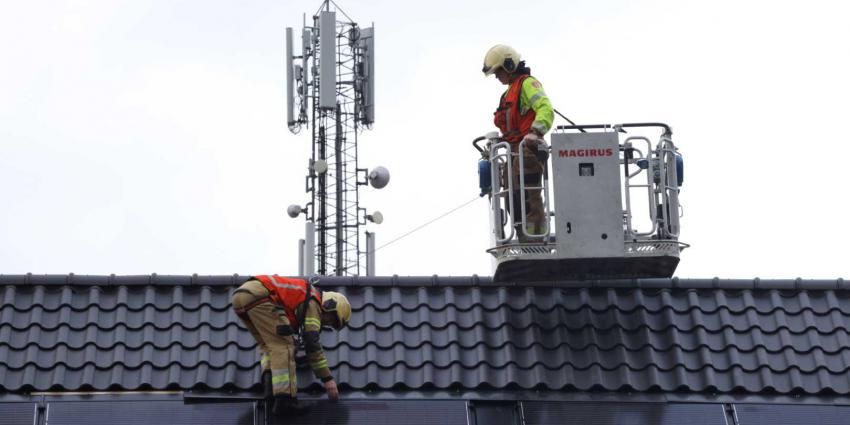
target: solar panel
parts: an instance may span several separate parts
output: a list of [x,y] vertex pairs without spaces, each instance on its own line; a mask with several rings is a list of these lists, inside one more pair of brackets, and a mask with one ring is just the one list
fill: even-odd
[[313,408],[309,414],[296,418],[274,421],[270,422],[292,425],[310,425],[314,424],[337,425],[393,425],[402,424],[443,425],[467,425],[466,405],[465,401],[453,401],[429,400],[423,401],[394,400],[390,401],[345,401],[336,403],[320,402]]
[[36,407],[35,403],[27,402],[5,402],[0,404],[0,425],[10,425],[33,424],[35,419],[35,415]]
[[644,425],[648,424],[665,425],[726,425],[725,415],[721,404],[649,403],[580,402],[524,402],[523,407],[526,424],[531,425],[556,424],[561,425],[585,425],[589,424],[600,425]]
[[739,425],[794,425],[807,424],[830,425],[845,425],[850,423],[850,406],[809,405],[745,404],[735,404],[735,409]]
[[85,425],[115,423],[126,425],[159,425],[163,424],[200,425],[254,425],[254,403],[183,404],[182,400],[168,401],[134,400],[136,401],[63,401],[49,402],[47,406],[47,425]]

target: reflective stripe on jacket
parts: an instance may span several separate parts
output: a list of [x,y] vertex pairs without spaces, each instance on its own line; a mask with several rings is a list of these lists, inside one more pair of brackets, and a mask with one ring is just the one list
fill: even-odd
[[[296,311],[306,299],[307,280],[283,277],[276,275],[260,275],[253,278],[260,281],[269,292],[273,302],[277,305],[283,307],[292,328],[297,330],[302,326],[297,317]],[[321,306],[321,292],[314,288],[312,288],[311,298],[315,299]]]

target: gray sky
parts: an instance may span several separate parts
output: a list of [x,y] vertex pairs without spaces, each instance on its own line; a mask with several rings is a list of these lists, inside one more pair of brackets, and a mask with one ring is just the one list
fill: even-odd
[[[377,106],[375,127],[360,137],[361,166],[387,165],[393,175],[385,190],[363,190],[362,206],[385,213],[385,224],[372,226],[380,245],[477,195],[476,153],[469,145],[472,138],[492,130],[491,116],[503,87],[480,72],[483,55],[492,44],[509,43],[521,52],[559,110],[581,123],[663,121],[673,125],[674,139],[685,157],[683,240],[694,246],[682,253],[679,277],[848,278],[847,124],[850,113],[850,4],[840,1],[426,1],[338,1],[356,22],[376,25]],[[310,145],[309,135],[290,135],[285,125],[284,27],[301,28],[302,13],[314,14],[320,1],[54,1],[0,3],[0,268],[0,273],[163,274],[296,273],[296,239],[303,237],[303,221],[287,218],[285,206],[308,201],[302,187]],[[425,275],[490,274],[486,200],[482,200],[378,252],[378,274]]]

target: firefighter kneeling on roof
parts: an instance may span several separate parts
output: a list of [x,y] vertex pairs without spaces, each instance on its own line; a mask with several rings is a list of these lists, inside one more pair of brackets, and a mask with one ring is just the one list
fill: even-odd
[[273,413],[277,415],[300,415],[309,410],[309,405],[297,400],[295,349],[294,337],[300,335],[303,340],[308,360],[315,375],[323,382],[329,399],[338,400],[339,393],[320,343],[319,334],[322,326],[330,326],[338,330],[344,327],[351,318],[351,305],[341,293],[326,291],[322,292],[313,287],[311,282],[301,279],[287,278],[275,275],[259,275],[246,282],[234,291],[232,299],[233,308],[257,342],[261,353],[262,377],[267,401],[274,400]]

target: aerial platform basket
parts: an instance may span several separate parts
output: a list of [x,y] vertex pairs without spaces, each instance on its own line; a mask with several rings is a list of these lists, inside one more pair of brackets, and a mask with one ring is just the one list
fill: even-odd
[[[490,134],[487,150],[479,148],[483,157],[479,165],[483,193],[490,193],[491,247],[487,251],[493,255],[495,264],[494,282],[519,282],[627,278],[672,277],[679,262],[679,253],[688,245],[678,241],[680,209],[678,197],[683,175],[683,162],[673,142],[671,127],[661,123],[632,123],[615,125],[581,125],[559,126],[551,136],[551,147],[538,146],[538,151],[548,151],[543,178],[534,187],[520,180],[516,189],[509,177],[516,166],[523,170],[523,157],[514,152],[522,152],[525,141],[512,151],[511,144]],[[527,195],[532,190],[542,190],[546,222],[544,228],[530,231],[526,221]],[[662,134],[655,144],[645,136],[626,133],[627,129],[643,129],[660,127]],[[509,206],[517,202],[521,212],[512,217]],[[643,207],[641,214],[633,214],[633,207]]]

